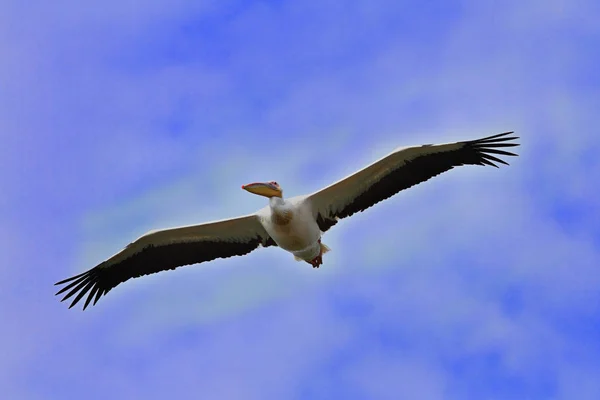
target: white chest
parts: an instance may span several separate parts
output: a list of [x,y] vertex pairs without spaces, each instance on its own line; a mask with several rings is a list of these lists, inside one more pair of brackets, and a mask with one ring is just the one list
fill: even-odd
[[301,250],[310,246],[317,242],[320,237],[320,231],[311,214],[300,207],[285,206],[283,207],[270,207],[263,219],[263,223],[267,231],[280,248],[290,251],[296,251]]

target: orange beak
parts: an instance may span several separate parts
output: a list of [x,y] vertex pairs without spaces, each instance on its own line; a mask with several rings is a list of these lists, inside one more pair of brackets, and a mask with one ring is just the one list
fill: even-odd
[[281,190],[277,187],[269,183],[251,183],[243,186],[242,185],[242,189],[254,194],[260,195],[266,197],[281,197]]

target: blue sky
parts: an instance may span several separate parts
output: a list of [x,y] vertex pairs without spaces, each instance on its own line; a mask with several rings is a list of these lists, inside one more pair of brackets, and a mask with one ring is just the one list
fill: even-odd
[[[0,384],[7,399],[143,398],[272,399],[600,399],[600,213],[597,184],[600,174],[597,116],[600,76],[597,71],[600,5],[592,0],[560,1],[365,1],[244,2],[240,1],[106,1],[94,7],[76,1],[24,3],[9,0],[0,4],[0,187],[0,318]],[[147,230],[242,215],[263,207],[265,199],[242,192],[239,185],[260,180],[278,180],[288,196],[310,192],[354,171],[399,146],[470,139],[514,129],[521,138],[520,157],[501,169],[473,167],[451,171],[337,225],[323,239],[331,249],[318,272],[277,248],[262,249],[246,257],[223,260],[127,282],[84,313],[59,303],[52,283],[95,265]]]

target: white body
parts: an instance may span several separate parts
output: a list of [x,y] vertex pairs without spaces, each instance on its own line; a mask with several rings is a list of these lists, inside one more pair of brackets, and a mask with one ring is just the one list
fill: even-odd
[[318,225],[315,220],[309,203],[304,201],[305,197],[296,197],[286,200],[279,197],[273,197],[269,199],[269,206],[258,211],[256,215],[258,216],[261,224],[269,235],[277,244],[281,248],[290,252],[296,257],[303,260],[308,261],[312,260],[320,254],[321,246],[319,242],[321,236],[321,232]]

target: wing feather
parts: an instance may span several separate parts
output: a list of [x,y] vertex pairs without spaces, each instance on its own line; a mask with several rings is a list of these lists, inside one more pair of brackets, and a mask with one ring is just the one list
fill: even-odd
[[55,295],[69,291],[60,301],[64,301],[77,294],[68,308],[73,307],[87,294],[83,309],[87,308],[93,298],[93,306],[104,295],[118,285],[130,279],[167,270],[172,270],[179,267],[213,260],[217,258],[224,258],[248,254],[260,246],[268,247],[276,244],[264,229],[256,215],[251,215],[238,218],[182,227],[149,232],[127,246],[119,253],[85,272],[58,282],[54,285],[65,285]]
[[499,167],[496,163],[508,165],[507,162],[493,155],[514,156],[518,154],[497,149],[518,146],[518,143],[505,143],[519,138],[510,135],[514,132],[505,132],[480,139],[439,145],[426,145],[401,148],[361,170],[329,186],[308,196],[303,200],[310,202],[314,216],[321,230],[325,232],[341,219],[362,211],[395,194],[458,166],[467,165],[485,165]]

